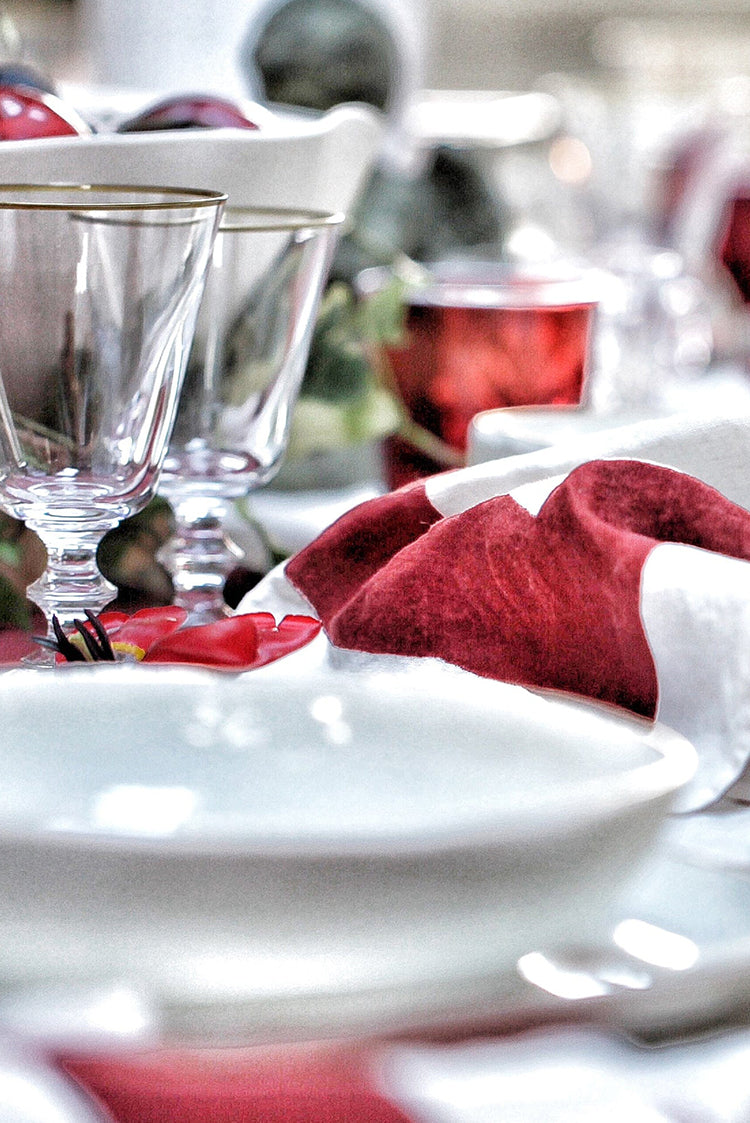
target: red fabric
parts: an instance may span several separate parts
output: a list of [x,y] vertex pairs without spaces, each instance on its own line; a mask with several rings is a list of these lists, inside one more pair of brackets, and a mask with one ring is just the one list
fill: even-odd
[[[302,575],[309,572],[315,589],[315,606],[324,621],[343,602],[347,601],[399,551],[428,530],[441,516],[426,497],[423,483],[417,482],[404,488],[360,505],[345,514],[316,540],[314,544],[292,559],[286,572],[294,582],[294,574]],[[300,586],[304,592],[304,578]]]
[[15,666],[28,656],[38,655],[39,649],[28,632],[15,627],[1,627],[0,632],[0,666]]
[[405,1123],[407,1118],[375,1093],[366,1055],[353,1049],[306,1046],[288,1046],[275,1048],[162,1051],[119,1057],[63,1057],[58,1060],[79,1085],[102,1105],[117,1123]]
[[338,522],[288,564],[287,576],[317,610],[331,641],[341,647],[380,653],[438,657],[480,675],[528,685],[562,689],[609,701],[651,717],[658,701],[656,673],[640,619],[640,571],[647,555],[660,540],[687,543],[741,558],[750,558],[750,514],[698,480],[673,470],[637,461],[594,461],[574,470],[550,496],[535,518],[509,496],[498,496],[451,517],[441,519],[418,484],[362,506]]

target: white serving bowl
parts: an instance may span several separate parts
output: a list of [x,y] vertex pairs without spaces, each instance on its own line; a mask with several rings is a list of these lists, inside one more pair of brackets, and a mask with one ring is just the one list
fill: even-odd
[[377,153],[383,128],[379,115],[365,106],[345,105],[321,115],[267,113],[259,130],[225,129],[174,130],[128,134],[100,133],[87,136],[1,142],[0,147],[0,183],[56,182],[139,184],[218,189],[227,193],[232,206],[284,206],[348,212],[356,198]]
[[62,669],[58,672],[12,671],[0,676],[3,731],[0,766],[0,995],[22,995],[46,986],[103,987],[124,981],[147,995],[169,1037],[225,1040],[384,1030],[460,1010],[527,952],[602,933],[611,908],[696,764],[691,746],[671,730],[571,698],[478,679],[458,684],[424,674],[321,674],[284,681],[254,673],[238,677],[189,669],[122,667]]

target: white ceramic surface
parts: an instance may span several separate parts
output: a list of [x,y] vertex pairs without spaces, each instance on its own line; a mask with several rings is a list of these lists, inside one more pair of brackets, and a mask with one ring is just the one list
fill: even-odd
[[10,1038],[0,1035],[0,1120],[4,1123],[105,1123],[112,1118],[66,1075],[54,1066],[48,1058]]
[[420,141],[430,144],[451,144],[498,149],[547,139],[561,126],[562,112],[559,102],[550,94],[537,91],[527,92],[478,90],[432,90],[422,90],[412,104],[407,119],[410,130]]
[[500,1120],[525,1123],[678,1123],[689,1120],[717,1123],[745,1123],[750,1113],[750,1089],[747,1078],[750,1061],[750,1030],[746,1027],[726,1029],[712,1037],[649,1048],[588,1026],[558,1026],[487,1040],[460,1042],[450,1045],[399,1045],[380,1055],[378,1069],[380,1091],[410,1119],[424,1123],[488,1123]]
[[387,673],[280,679],[257,672],[238,678],[187,670],[67,668],[60,673],[10,671],[0,678],[4,733],[0,759],[0,986],[5,996],[50,984],[103,986],[122,979],[145,990],[171,1036],[229,1037],[305,1035],[415,1023],[473,1000],[479,981],[506,970],[531,949],[606,931],[614,901],[661,825],[676,789],[694,769],[694,750],[674,733],[592,705],[481,680],[454,688],[448,679]]
[[153,183],[168,186],[212,187],[225,192],[234,206],[288,206],[348,212],[362,185],[378,149],[383,125],[375,112],[361,106],[342,106],[320,116],[268,114],[259,130],[205,129],[126,134],[102,133],[84,137],[66,137],[4,142],[0,147],[0,182],[89,182],[135,184]]
[[631,424],[653,417],[654,413],[638,412],[611,414],[597,413],[579,406],[520,406],[481,411],[470,422],[467,441],[467,464],[477,464],[503,457],[534,452],[593,434]]
[[[519,960],[513,971],[492,979],[476,997],[468,1023],[474,1032],[560,1020],[594,1023],[631,1034],[660,1038],[695,1033],[745,1015],[750,1001],[750,864],[727,861],[723,869],[714,842],[716,812],[674,817],[619,898],[608,934],[592,941],[582,928],[567,947],[539,947]],[[463,1024],[460,1010],[456,1026]]]

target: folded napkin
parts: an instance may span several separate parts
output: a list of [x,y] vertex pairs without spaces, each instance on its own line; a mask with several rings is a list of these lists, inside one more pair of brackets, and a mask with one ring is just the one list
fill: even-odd
[[[588,458],[585,440],[577,451],[559,448],[446,473],[370,501],[347,513],[243,601],[239,611],[281,603],[311,610],[321,619],[333,651],[351,650],[385,656],[436,658],[464,671],[530,686],[569,690],[663,720],[693,741],[701,757],[696,777],[683,796],[682,810],[702,808],[720,796],[739,775],[750,755],[750,513],[735,500],[749,493],[750,418],[695,422],[676,419],[634,427],[627,453],[645,452],[647,459]],[[703,478],[650,460],[697,466]]]

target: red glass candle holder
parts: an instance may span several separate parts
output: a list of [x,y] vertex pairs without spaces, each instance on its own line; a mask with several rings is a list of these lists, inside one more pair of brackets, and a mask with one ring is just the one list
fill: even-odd
[[[409,417],[421,430],[434,436],[458,462],[465,452],[469,425],[475,414],[490,409],[524,405],[570,405],[579,403],[584,396],[597,299],[591,276],[566,270],[516,268],[476,263],[436,266],[424,284],[415,285],[407,291],[403,339],[383,349],[386,367]],[[389,482],[394,486],[413,476],[446,467],[400,438],[390,442]],[[363,279],[360,288],[365,293],[383,280],[382,274]]]

